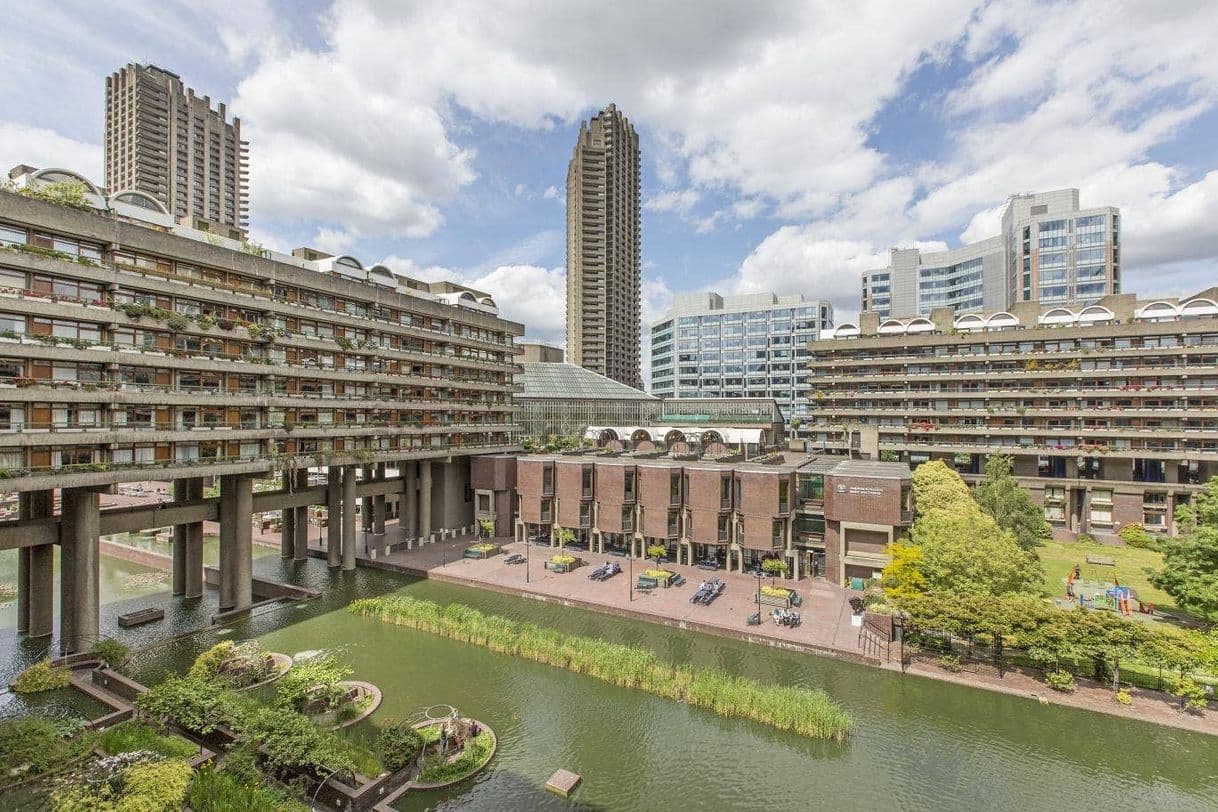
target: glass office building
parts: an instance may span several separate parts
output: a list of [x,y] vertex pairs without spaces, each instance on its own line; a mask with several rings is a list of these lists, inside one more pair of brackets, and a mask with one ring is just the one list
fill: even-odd
[[748,294],[727,297],[711,292],[676,295],[672,310],[651,326],[651,394],[663,398],[773,398],[787,422],[806,414],[808,407],[808,387],[802,369],[808,356],[808,343],[818,337],[820,330],[833,326],[833,306],[827,301],[807,300],[803,295]]
[[1006,310],[1017,302],[1037,301],[1043,304],[1094,304],[1102,297],[1120,292],[1120,211],[1114,207],[1080,208],[1078,188],[1039,193],[1010,196],[1002,216],[1002,234],[943,252],[923,252],[917,248],[893,248],[887,266],[862,275],[862,311],[876,313],[881,319],[928,316],[934,308],[948,307],[959,313]]

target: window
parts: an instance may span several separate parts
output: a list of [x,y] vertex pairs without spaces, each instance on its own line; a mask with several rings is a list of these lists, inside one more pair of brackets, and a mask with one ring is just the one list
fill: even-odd
[[730,517],[726,515],[722,515],[718,517],[718,541],[725,542],[729,540],[730,530]]
[[778,493],[779,511],[782,512],[789,510],[789,480],[783,479],[778,482]]
[[624,478],[624,493],[626,501],[633,501],[635,498],[636,484],[636,472],[632,470],[626,470]]
[[731,507],[731,478],[723,475],[720,479],[720,509],[727,509]]
[[554,473],[552,465],[547,464],[543,466],[542,477],[542,493],[548,495],[553,493],[554,487]]

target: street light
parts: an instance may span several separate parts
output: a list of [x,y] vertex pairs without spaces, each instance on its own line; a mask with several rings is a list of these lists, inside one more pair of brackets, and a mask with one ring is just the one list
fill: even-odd
[[525,554],[526,562],[526,583],[530,583],[530,553],[532,541],[526,528],[526,556]]
[[634,582],[633,575],[633,540],[631,546],[630,553],[628,556],[628,574],[629,596],[629,600],[633,602],[633,586]]

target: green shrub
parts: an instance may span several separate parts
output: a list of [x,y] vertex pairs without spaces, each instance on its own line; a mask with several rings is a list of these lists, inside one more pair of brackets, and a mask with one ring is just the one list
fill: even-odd
[[98,737],[98,744],[102,750],[111,755],[132,752],[147,751],[171,758],[191,758],[199,752],[198,746],[178,736],[164,734],[145,722],[132,719],[120,723],[101,732]]
[[123,761],[102,760],[76,780],[62,787],[53,794],[54,812],[180,812],[194,771],[186,762],[175,760],[140,760],[128,764]]
[[1203,686],[1190,677],[1186,677],[1175,680],[1169,689],[1173,695],[1179,698],[1182,709],[1205,709],[1207,702],[1208,696]]
[[1077,544],[1088,546],[1098,546],[1098,542],[1090,535],[1086,533],[1078,533],[1075,540]]
[[125,662],[130,652],[128,647],[114,639],[106,637],[100,640],[91,648],[90,653],[111,668],[117,668]]
[[137,699],[137,706],[144,712],[157,720],[172,720],[185,729],[200,734],[208,733],[229,722],[239,711],[239,698],[219,682],[203,680],[195,677],[170,676],[161,683],[149,689]]
[[234,729],[244,741],[258,744],[265,755],[267,766],[274,768],[295,768],[322,775],[334,770],[374,775],[379,773],[379,764],[373,755],[327,731],[323,731],[302,715],[282,707],[258,707],[233,722]]
[[1070,672],[1063,670],[1056,670],[1046,673],[1046,682],[1053,690],[1065,693],[1070,693],[1074,691],[1076,686],[1074,676]]
[[1130,547],[1154,549],[1157,545],[1153,536],[1145,529],[1143,525],[1136,523],[1131,523],[1122,527],[1118,534],[1123,541]]
[[938,663],[944,670],[954,673],[961,672],[963,668],[959,656],[948,654],[944,654],[938,658]]
[[350,668],[342,665],[331,655],[320,655],[297,662],[292,669],[278,683],[277,700],[280,704],[300,710],[309,698],[324,698],[332,707],[341,700],[347,690],[338,684],[352,674]]
[[1126,706],[1132,705],[1132,695],[1127,689],[1121,689],[1116,692],[1113,699],[1119,704]]
[[95,739],[91,731],[85,730],[66,736],[57,721],[41,716],[29,716],[0,722],[0,787],[12,780],[19,781],[58,769],[91,752]]
[[261,775],[256,772],[252,781],[246,781],[228,769],[231,753],[226,757],[223,769],[217,770],[209,765],[203,767],[196,774],[187,793],[186,802],[195,812],[305,812],[309,808],[292,798],[282,791],[266,785]]
[[379,746],[382,762],[386,770],[395,772],[411,764],[424,746],[423,737],[407,721],[396,721],[383,728],[379,737]]
[[274,667],[257,641],[249,641],[235,645],[230,639],[218,643],[197,657],[190,669],[189,676],[202,679],[220,679],[235,688],[242,688],[262,682],[273,675]]
[[483,765],[489,758],[494,745],[494,739],[490,732],[484,731],[467,741],[461,754],[450,763],[445,763],[442,757],[422,766],[419,778],[423,783],[442,783],[459,779],[471,773]]
[[173,332],[181,332],[187,329],[190,323],[187,317],[178,313],[173,313],[166,317],[165,322],[166,328]]
[[35,693],[68,687],[70,683],[70,672],[65,668],[53,666],[48,658],[32,665],[19,674],[13,682],[11,687],[14,692],[24,694]]

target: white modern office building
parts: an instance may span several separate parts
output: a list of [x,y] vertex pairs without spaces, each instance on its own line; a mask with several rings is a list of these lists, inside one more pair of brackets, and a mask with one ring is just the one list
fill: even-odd
[[960,313],[1003,310],[1020,301],[1037,301],[1043,304],[1093,304],[1106,295],[1120,293],[1120,211],[1115,207],[1080,208],[1078,188],[1010,196],[1002,217],[1002,234],[945,252],[924,252],[916,248],[891,249],[889,266],[863,274],[861,311],[875,313],[884,319],[927,315],[936,307],[950,307]]
[[804,417],[808,409],[808,385],[801,371],[809,353],[808,344],[817,338],[820,330],[833,327],[833,307],[828,301],[808,300],[802,295],[778,295],[768,293],[722,296],[712,291],[676,295],[671,311],[652,325],[650,392],[659,398],[774,398],[786,421]]

